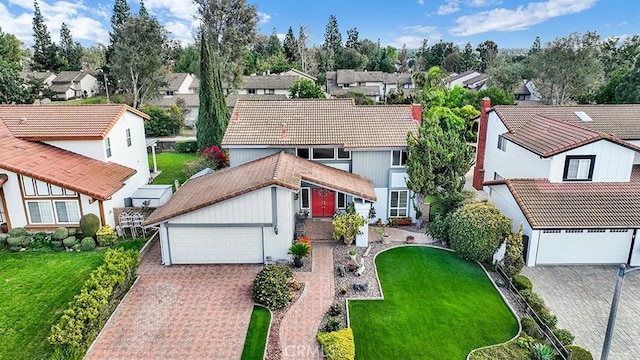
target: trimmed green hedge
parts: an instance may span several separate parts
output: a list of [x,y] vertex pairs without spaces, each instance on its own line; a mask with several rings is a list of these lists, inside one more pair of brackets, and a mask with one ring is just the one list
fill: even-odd
[[515,288],[519,290],[519,291],[528,290],[532,290],[533,286],[531,280],[527,277],[523,275],[514,275],[511,280],[511,281]]
[[574,345],[570,345],[566,347],[566,349],[571,351],[572,355],[571,359],[574,360],[592,360],[594,359],[592,354],[587,350],[581,347]]
[[175,151],[179,153],[196,153],[198,149],[196,140],[179,140],[181,141],[176,141],[175,147]]
[[292,300],[293,294],[291,285],[294,280],[293,272],[289,267],[282,265],[266,265],[255,277],[252,288],[253,300],[257,303],[271,309],[279,309],[284,307]]
[[135,281],[139,252],[110,249],[105,252],[104,263],[91,273],[80,292],[69,305],[56,325],[52,327],[50,336],[48,338],[49,342],[64,351],[86,350],[94,340],[121,299]]
[[351,327],[336,331],[325,333],[322,332],[317,334],[317,338],[322,347],[327,360],[351,360],[355,359],[355,346],[353,334]]

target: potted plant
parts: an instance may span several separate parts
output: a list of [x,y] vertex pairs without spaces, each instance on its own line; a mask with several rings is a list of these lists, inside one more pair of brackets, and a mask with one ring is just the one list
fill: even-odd
[[352,260],[355,260],[357,256],[357,253],[355,249],[351,249],[349,252],[349,255]]
[[339,288],[340,293],[343,295],[345,295],[347,293],[347,289],[345,285],[340,285]]
[[304,220],[308,217],[309,213],[309,210],[305,209],[300,209],[296,214],[296,219],[299,220]]
[[410,235],[409,235],[407,236],[406,237],[406,244],[413,244],[415,239],[414,236]]
[[310,248],[309,244],[303,241],[298,241],[292,245],[289,249],[288,254],[292,255],[294,260],[294,265],[298,268],[302,267],[304,263],[302,259],[310,254]]

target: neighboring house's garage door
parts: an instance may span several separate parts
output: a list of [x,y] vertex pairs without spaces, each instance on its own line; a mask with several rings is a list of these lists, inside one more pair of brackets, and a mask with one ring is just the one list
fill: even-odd
[[263,255],[262,228],[257,227],[169,227],[169,248],[172,264],[204,264],[227,263],[263,263]]
[[616,230],[597,232],[582,230],[546,230],[541,233],[537,251],[536,264],[618,264],[627,262],[631,245],[633,230]]

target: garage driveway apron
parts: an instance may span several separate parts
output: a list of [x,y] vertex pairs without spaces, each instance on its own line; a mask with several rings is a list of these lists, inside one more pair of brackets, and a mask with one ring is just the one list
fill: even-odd
[[[617,266],[541,266],[537,267],[525,267],[521,273],[530,278],[534,285],[533,290],[541,295],[547,305],[558,318],[558,327],[570,330],[575,336],[575,343],[591,351],[595,358],[600,358],[612,299],[616,281]],[[640,273],[631,273],[625,277],[622,294],[619,305],[609,358],[619,360],[633,360],[640,359],[640,303]]]
[[138,269],[139,279],[98,337],[85,358],[94,359],[240,359],[253,306],[250,292],[251,284],[261,265],[174,265],[165,267],[161,265],[159,243],[156,243],[142,260]]

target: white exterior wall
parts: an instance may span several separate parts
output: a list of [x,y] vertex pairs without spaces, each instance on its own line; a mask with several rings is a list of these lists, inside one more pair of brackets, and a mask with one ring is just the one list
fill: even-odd
[[553,156],[548,177],[550,182],[562,182],[566,156],[577,155],[596,155],[592,182],[629,182],[633,163],[636,152],[632,150],[605,140],[600,140],[560,154]]
[[71,152],[79,154],[101,161],[107,161],[106,156],[104,145],[104,140],[57,140],[53,141],[44,141],[42,142]]
[[187,74],[187,75],[183,81],[180,85],[176,92],[178,94],[182,94],[191,93],[190,89],[189,88],[191,84],[193,81],[193,77],[189,74]]
[[[292,260],[291,256],[287,254],[288,250],[292,243],[294,237],[295,217],[294,192],[283,188],[277,188],[277,213],[278,233],[276,235],[273,227],[263,227],[264,251],[265,258],[270,256],[273,261],[280,259],[287,259]],[[269,214],[271,214],[271,199],[269,201]],[[253,207],[257,206],[254,202]],[[272,190],[268,189],[269,193]]]
[[87,74],[80,82],[80,89],[87,92],[87,96],[90,97],[94,95],[98,87],[97,83],[97,79],[91,75]]
[[381,188],[374,188],[377,197],[377,201],[373,205],[376,212],[375,218],[369,220],[374,223],[378,220],[376,219],[381,219],[382,222],[386,222],[389,217],[388,213],[389,199],[388,200],[389,193],[389,189],[385,187]]
[[[547,178],[549,173],[549,167],[552,160],[542,158],[516,144],[505,139],[506,143],[505,151],[500,150],[497,146],[498,144],[498,136],[508,132],[506,127],[495,112],[490,112],[488,120],[487,137],[487,141],[485,153],[485,181],[494,180],[494,172],[496,172],[504,178]],[[484,191],[489,192],[488,187],[485,187]]]
[[3,190],[7,209],[5,209],[11,222],[11,227],[24,227],[27,223],[27,218],[25,212],[22,197],[21,199],[20,185],[17,174],[3,169],[3,173],[7,174],[8,178],[7,182],[2,186]]
[[510,191],[506,185],[495,185],[490,187],[489,196],[489,201],[501,211],[501,213],[508,217],[512,220],[512,232],[518,232],[521,223],[523,226],[523,235],[531,236],[532,232],[532,229],[526,218],[520,209]]

